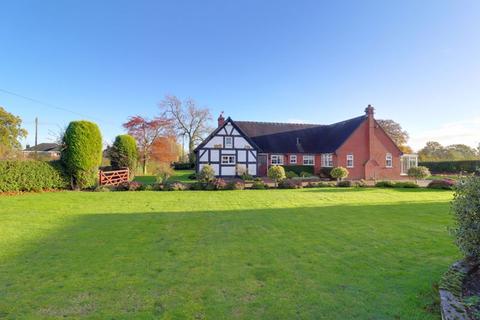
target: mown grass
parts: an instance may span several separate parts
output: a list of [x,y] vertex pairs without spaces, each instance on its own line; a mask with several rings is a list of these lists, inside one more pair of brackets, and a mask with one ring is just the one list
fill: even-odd
[[294,190],[273,190],[154,192],[63,192],[0,197],[0,318],[16,319],[88,318],[96,319],[439,319],[439,311],[431,308],[432,286],[458,255],[446,228],[452,221],[448,210],[452,192],[420,189],[352,189],[321,188]]
[[[194,180],[189,179],[189,176],[195,172],[194,170],[193,170],[176,170],[174,175],[167,180],[172,181],[179,181],[185,183],[191,183],[196,181]],[[149,176],[135,176],[134,181],[140,182],[144,184],[153,184],[157,181],[155,181],[155,176],[151,175]]]

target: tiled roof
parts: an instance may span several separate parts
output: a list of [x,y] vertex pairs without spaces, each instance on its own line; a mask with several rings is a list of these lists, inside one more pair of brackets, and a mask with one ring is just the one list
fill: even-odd
[[59,144],[53,143],[41,143],[36,146],[29,147],[24,150],[25,151],[37,151],[41,152],[54,151],[60,151],[61,147]]
[[304,124],[284,123],[254,122],[246,121],[233,121],[237,126],[260,147],[261,151],[271,153],[328,153],[333,152],[339,148],[343,143],[366,118],[366,114],[358,117],[329,125]]

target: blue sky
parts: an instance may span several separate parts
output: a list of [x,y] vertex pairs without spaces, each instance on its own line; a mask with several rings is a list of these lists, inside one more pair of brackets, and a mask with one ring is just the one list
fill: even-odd
[[81,116],[0,92],[0,105],[23,118],[30,134],[24,143],[33,143],[33,122],[36,115],[40,120],[40,142],[51,140],[52,134],[72,120],[88,117],[99,124],[106,143],[123,131],[121,125],[131,115],[153,116],[158,113],[157,103],[167,94],[193,98],[211,109],[215,120],[221,110],[234,119],[243,120],[331,123],[362,114],[366,104],[373,104],[377,111],[377,117],[394,119],[410,132],[413,148],[419,148],[426,140],[477,145],[480,140],[480,1],[225,1],[2,1],[0,5],[0,89],[7,90],[85,115]]

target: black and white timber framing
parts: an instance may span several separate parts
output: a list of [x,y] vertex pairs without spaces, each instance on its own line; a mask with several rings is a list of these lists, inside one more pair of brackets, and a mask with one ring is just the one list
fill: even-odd
[[[214,131],[195,149],[196,157],[196,172],[198,173],[204,166],[208,164],[214,169],[216,176],[221,177],[236,177],[238,173],[246,170],[251,176],[256,176],[258,170],[257,163],[258,148],[249,137],[245,135],[239,127],[228,117],[223,125],[219,127]],[[231,139],[231,144],[227,145],[225,141]],[[234,156],[233,162],[231,157],[225,156]]]

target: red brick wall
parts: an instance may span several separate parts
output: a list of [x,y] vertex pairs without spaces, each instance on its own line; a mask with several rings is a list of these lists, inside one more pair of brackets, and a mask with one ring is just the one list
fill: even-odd
[[[368,145],[369,133],[368,121],[365,121],[337,151],[336,156],[337,160],[335,165],[346,167],[346,158],[349,153],[354,154],[354,168],[349,168],[349,179],[401,179],[400,170],[400,159],[401,153],[398,149],[382,129],[375,123],[373,131],[372,157],[369,162],[369,149]],[[393,160],[393,168],[386,168],[386,154],[391,152]]]

